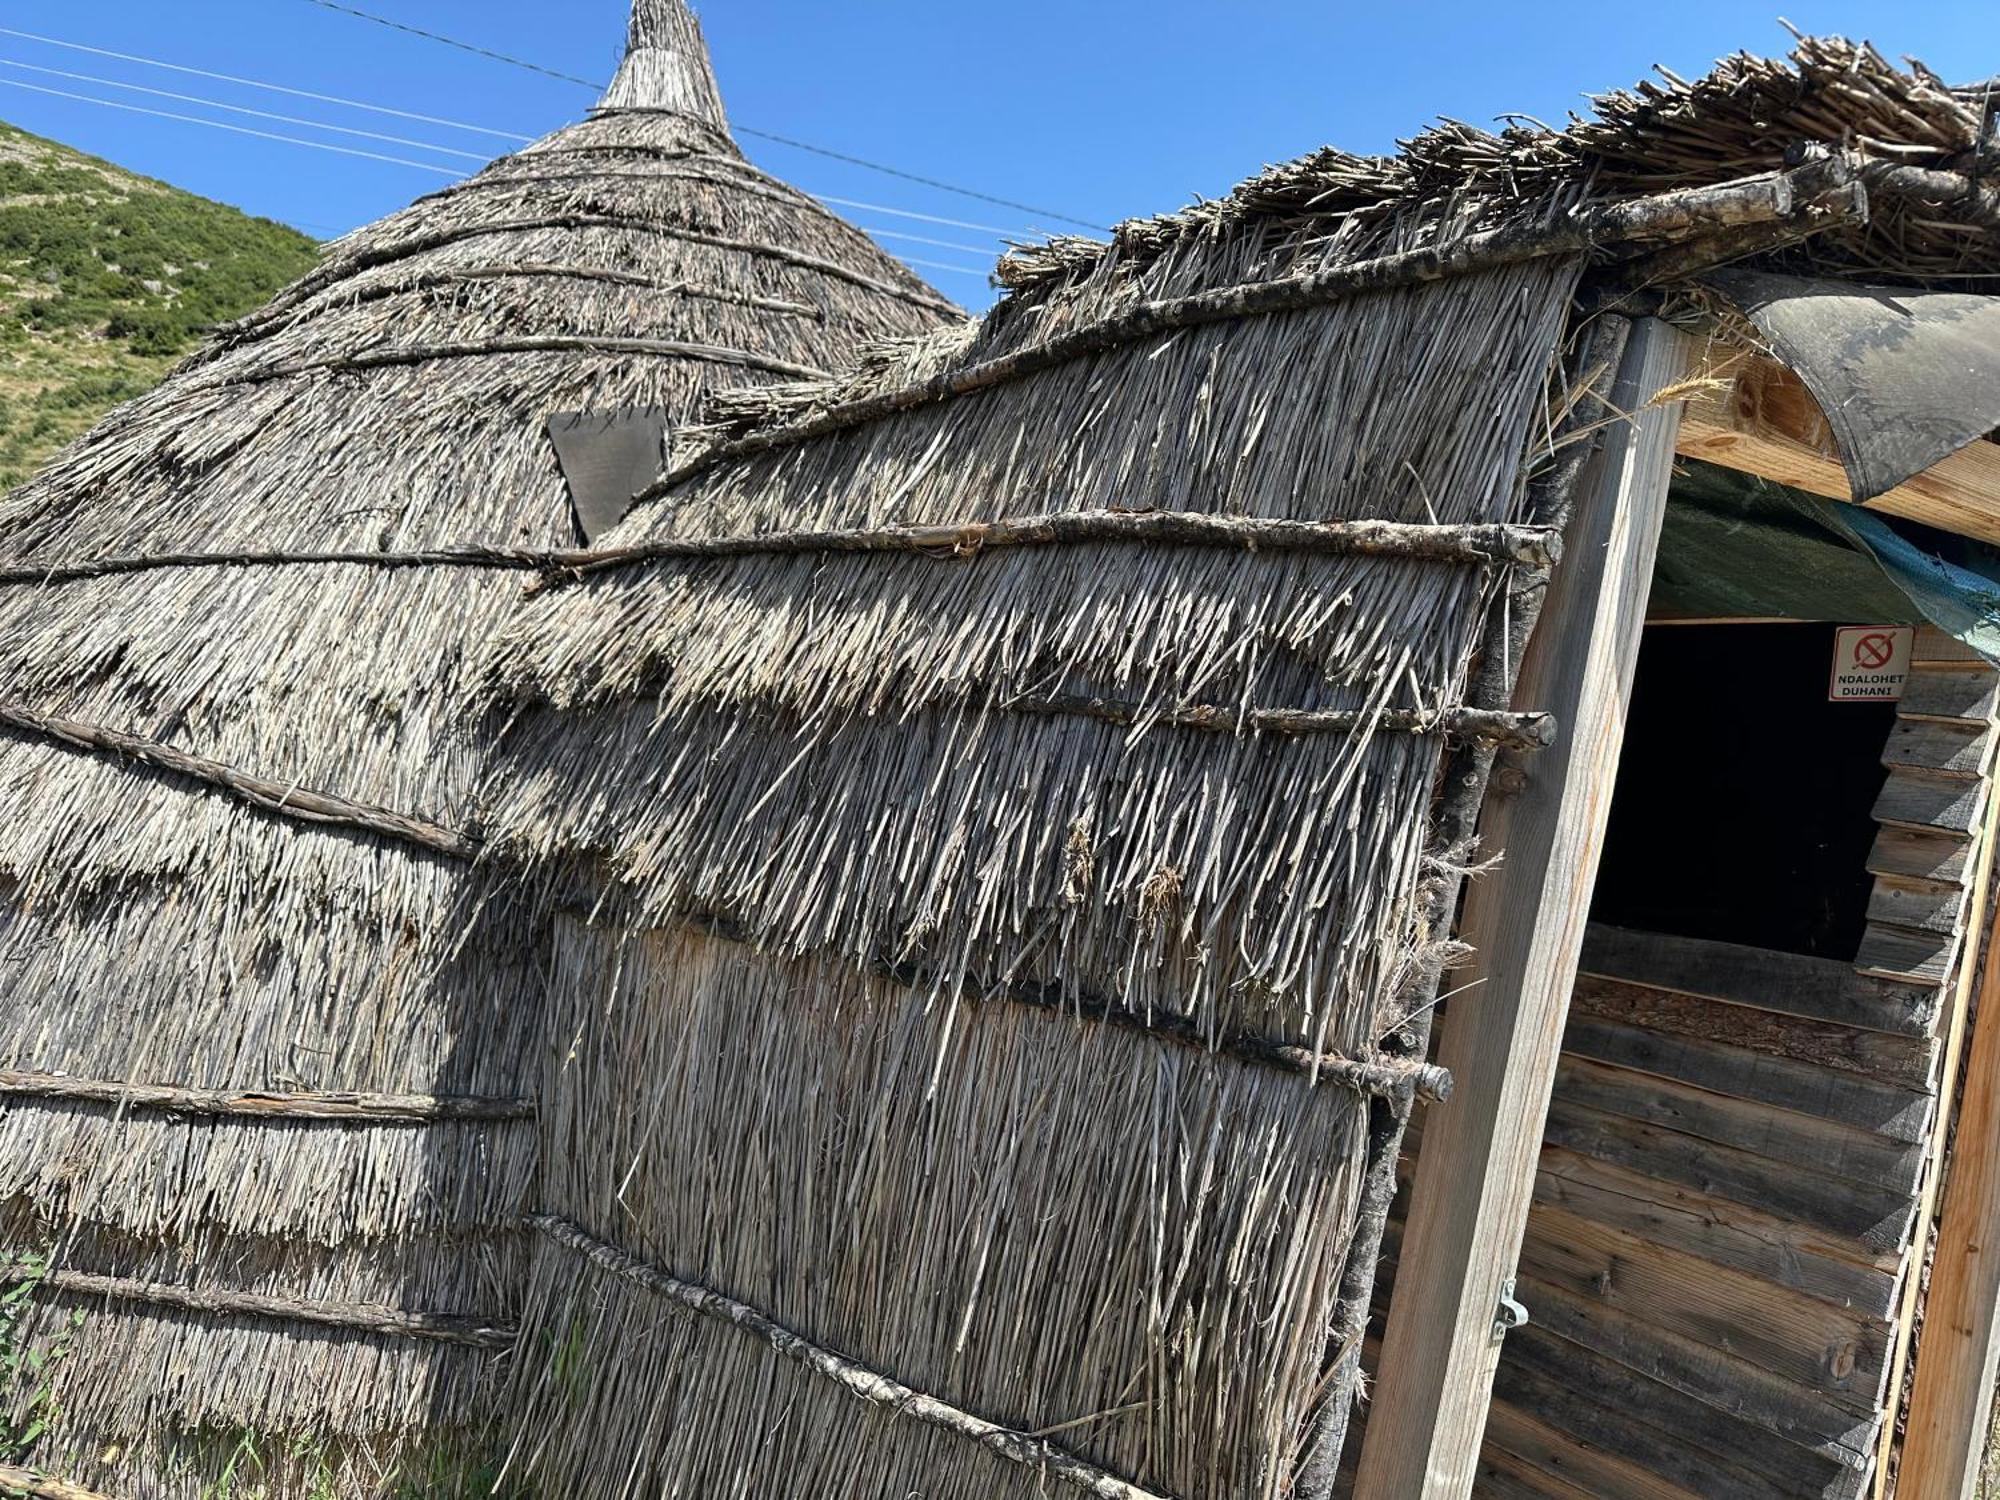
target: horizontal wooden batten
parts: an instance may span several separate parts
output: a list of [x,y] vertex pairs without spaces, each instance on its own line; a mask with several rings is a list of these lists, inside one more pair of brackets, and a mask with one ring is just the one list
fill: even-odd
[[1558,1095],[1550,1108],[1546,1138],[1552,1144],[1618,1164],[1640,1174],[1760,1209],[1857,1242],[1857,1255],[1897,1252],[1916,1208],[1907,1191],[1832,1176],[1572,1102]]
[[1880,1319],[1856,1313],[1545,1205],[1532,1213],[1520,1265],[1524,1273],[1735,1357],[1856,1413],[1873,1412],[1889,1350],[1888,1326]]
[[[1592,1492],[1573,1484],[1564,1476],[1569,1470],[1568,1464],[1552,1466],[1531,1462],[1498,1445],[1494,1435],[1497,1428],[1504,1432],[1517,1417],[1504,1403],[1496,1403],[1477,1470],[1475,1494],[1495,1500],[1599,1500]],[[1551,1442],[1560,1435],[1549,1433]]]
[[1903,768],[1891,771],[1872,810],[1877,822],[1908,828],[1924,829],[1970,839],[1985,802],[1986,786],[1979,780]]
[[1860,974],[1837,960],[1796,955],[1711,940],[1687,938],[1593,924],[1586,937],[1581,964],[1587,973],[1733,1004],[1909,1036],[1928,1036],[1941,999],[1936,985],[1906,984]]
[[1921,1173],[1924,1145],[1892,1140],[1862,1129],[1782,1108],[1776,1108],[1651,1075],[1566,1054],[1558,1066],[1556,1089],[1566,1101],[1755,1154],[1776,1163],[1806,1167],[1834,1176],[1903,1189],[1913,1188]]
[[1984,773],[1991,763],[1994,737],[1986,723],[1974,721],[1899,719],[1889,733],[1882,756],[1883,764],[1892,768],[1905,768],[1974,780]]
[[1883,874],[1875,878],[1866,914],[1871,921],[1913,931],[1950,935],[1961,931],[1968,894],[1962,885],[1952,882]]
[[2000,679],[1986,663],[1952,663],[1914,663],[1905,683],[1903,696],[1898,705],[1898,716],[1904,719],[1927,719],[1981,721],[1992,719],[1996,705],[1996,686],[2000,686]]
[[1601,1448],[1581,1444],[1572,1437],[1507,1401],[1496,1400],[1488,1417],[1485,1447],[1514,1460],[1513,1473],[1554,1477],[1559,1488],[1537,1488],[1525,1476],[1518,1481],[1514,1493],[1540,1499],[1581,1495],[1593,1500],[1615,1495],[1624,1500],[1704,1500]]
[[385,1337],[430,1341],[490,1350],[510,1349],[515,1339],[515,1329],[472,1315],[409,1310],[380,1305],[286,1298],[242,1291],[149,1282],[66,1269],[48,1270],[0,1263],[0,1285],[27,1285],[37,1295],[140,1305],[149,1308],[216,1317],[299,1323]]
[[1956,933],[1907,928],[1871,921],[1866,927],[1854,966],[1859,975],[1880,980],[1941,987],[1950,976],[1958,945]]
[[1587,1444],[1642,1464],[1651,1473],[1703,1496],[1728,1496],[1732,1500],[1790,1500],[1801,1493],[1819,1494],[1852,1471],[1694,1398],[1530,1325],[1509,1336],[1508,1355],[1496,1378],[1496,1397],[1532,1411],[1540,1421]]
[[358,1124],[404,1124],[462,1120],[499,1121],[533,1118],[535,1107],[531,1100],[493,1097],[355,1092],[218,1090],[85,1079],[56,1074],[0,1069],[0,1108],[8,1097],[95,1104],[127,1110],[212,1118],[221,1117]]
[[1888,1317],[1895,1297],[1897,1257],[1884,1253],[1871,1262],[1858,1260],[1852,1243],[1691,1188],[1668,1186],[1605,1161],[1561,1148],[1545,1148],[1538,1170],[1536,1202],[1773,1283],[1866,1316]]
[[1899,876],[1965,885],[1969,878],[1968,841],[1929,829],[1914,829],[1886,826],[1879,829],[1865,865],[1871,874]]
[[1649,1074],[1752,1103],[1854,1127],[1892,1141],[1915,1143],[1925,1139],[1931,1113],[1930,1095],[1920,1089],[1879,1082],[1815,1061],[1801,1061],[1695,1035],[1683,1035],[1598,1018],[1588,1013],[1574,1016],[1565,1033],[1566,1054]]
[[1820,1391],[1769,1372],[1723,1348],[1635,1318],[1595,1297],[1525,1272],[1517,1281],[1516,1294],[1528,1308],[1534,1325],[1711,1405],[1721,1399],[1733,1415],[1764,1427],[1808,1451],[1830,1458],[1843,1466],[1866,1470],[1879,1424],[1879,1414],[1827,1399]]

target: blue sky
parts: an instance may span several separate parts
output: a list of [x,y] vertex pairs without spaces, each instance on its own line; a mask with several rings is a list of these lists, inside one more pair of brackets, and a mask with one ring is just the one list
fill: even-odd
[[[1441,114],[1486,124],[1507,110],[1556,121],[1588,90],[1632,83],[1656,61],[1690,75],[1727,50],[1781,51],[1788,42],[1773,13],[1730,0],[1497,6],[1486,0],[1193,3],[1189,0],[1013,0],[1004,9],[914,0],[712,0],[700,8],[733,120],[1100,225],[1222,191],[1260,166],[1326,143],[1379,151]],[[0,80],[321,140],[434,165],[428,170],[234,134],[12,86],[0,86],[0,118],[325,237],[380,216],[511,143],[458,125],[533,137],[576,117],[593,100],[587,90],[441,47],[299,0],[0,0],[0,28],[418,113],[455,124],[391,117],[0,34]],[[812,191],[871,208],[841,207],[958,300],[978,306],[998,234],[1069,229],[1067,222],[957,196],[748,136],[741,143],[759,164]],[[356,6],[592,79],[609,76],[621,44],[626,0],[351,0]],[[1869,37],[1891,55],[1916,54],[1954,82],[2000,73],[2000,39],[1989,0],[1781,0],[1801,28]],[[336,134],[113,86],[118,82],[397,137],[415,145]]]

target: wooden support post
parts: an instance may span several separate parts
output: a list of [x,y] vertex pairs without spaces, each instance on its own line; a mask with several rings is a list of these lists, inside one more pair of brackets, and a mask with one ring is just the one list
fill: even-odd
[[1518,1253],[1624,730],[1625,714],[1673,461],[1680,405],[1651,406],[1651,397],[1692,367],[1692,341],[1655,319],[1637,325],[1616,378],[1610,403],[1634,418],[1611,429],[1593,466],[1579,478],[1575,512],[1538,627],[1524,656],[1514,702],[1550,709],[1560,726],[1557,745],[1512,763],[1516,794],[1490,801],[1482,826],[1482,849],[1505,855],[1497,871],[1472,882],[1460,926],[1476,955],[1441,1029],[1440,1057],[1458,1074],[1453,1100],[1428,1114],[1355,1492],[1358,1500],[1456,1500],[1470,1494],[1499,1352],[1495,1318]]
[[[2000,963],[1989,948],[1978,979],[1979,1003],[1964,1074],[1964,1098],[1956,1124],[1930,1276],[1895,1493],[1899,1500],[1969,1500],[1974,1495],[2000,1356]],[[1940,1083],[1939,1120],[1932,1140],[1932,1175],[1912,1237],[1902,1337],[1906,1344],[1921,1276],[1930,1206],[1945,1147],[1965,1009],[1961,997]],[[1980,959],[1992,912],[1989,882],[1995,840],[2000,840],[2000,801],[1989,814],[1974,904],[1959,960],[1966,970],[1962,996]],[[1885,1431],[1876,1494],[1885,1494],[1891,1433]],[[1892,1427],[1900,1379],[1891,1384],[1886,1425]],[[1899,1377],[1906,1346],[1899,1346],[1895,1372]]]

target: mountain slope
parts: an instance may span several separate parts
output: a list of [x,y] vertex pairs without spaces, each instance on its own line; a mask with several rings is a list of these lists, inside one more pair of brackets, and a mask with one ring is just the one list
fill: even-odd
[[17,483],[110,406],[145,390],[214,323],[251,310],[315,263],[317,245],[295,230],[135,174],[0,122],[0,491]]

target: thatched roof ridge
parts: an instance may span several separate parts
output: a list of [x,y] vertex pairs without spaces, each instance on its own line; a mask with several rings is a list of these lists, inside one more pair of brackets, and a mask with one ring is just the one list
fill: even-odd
[[[1872,160],[1963,171],[1979,146],[1986,115],[1986,88],[1949,86],[1918,62],[1898,69],[1871,46],[1837,37],[1803,37],[1786,61],[1738,52],[1693,82],[1661,70],[1661,80],[1595,95],[1589,116],[1574,116],[1560,129],[1522,118],[1495,132],[1448,120],[1402,143],[1397,155],[1367,157],[1328,147],[1263,171],[1222,197],[1119,226],[1108,243],[1068,236],[1003,255],[996,274],[1014,291],[1049,290],[1094,273],[1137,274],[1173,246],[1204,236],[1242,232],[1261,220],[1331,228],[1348,219],[1404,215],[1418,202],[1463,198],[1472,224],[1490,223],[1594,198],[1722,181],[1796,164],[1795,152],[1806,143],[1852,148]],[[1973,268],[1963,237],[1893,209],[1865,228],[1813,248],[1815,260],[1849,257],[1885,277],[1937,278]]]
[[618,71],[598,105],[598,111],[635,110],[668,112],[683,115],[726,135],[727,127],[719,89],[699,24],[682,0],[636,0],[631,13],[625,54]]

